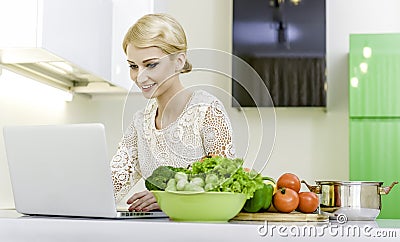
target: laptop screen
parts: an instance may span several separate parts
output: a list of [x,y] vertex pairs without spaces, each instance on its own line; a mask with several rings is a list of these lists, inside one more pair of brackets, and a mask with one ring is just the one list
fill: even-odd
[[106,144],[105,129],[102,124],[70,124],[68,125],[9,126],[4,128],[4,139],[16,209],[19,213],[30,214],[102,217],[116,217],[116,209]]

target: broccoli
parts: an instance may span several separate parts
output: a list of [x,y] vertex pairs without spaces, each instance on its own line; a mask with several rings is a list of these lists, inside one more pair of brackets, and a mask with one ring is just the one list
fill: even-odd
[[167,183],[170,179],[174,177],[176,172],[172,170],[170,166],[160,166],[154,170],[151,176],[148,177],[145,181],[145,187],[149,190],[165,190]]
[[152,190],[164,190],[167,186],[168,181],[172,178],[174,178],[175,174],[179,171],[180,172],[189,172],[187,169],[183,168],[177,168],[170,166],[160,166],[154,170],[151,176],[148,177],[145,181],[145,186],[149,191]]

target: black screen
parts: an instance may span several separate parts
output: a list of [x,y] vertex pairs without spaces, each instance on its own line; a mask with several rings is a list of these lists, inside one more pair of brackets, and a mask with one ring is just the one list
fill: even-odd
[[260,81],[253,78],[247,78],[238,72],[242,71],[233,64],[232,68],[233,74],[232,82],[233,106],[251,107],[258,106],[271,106],[270,102],[259,101],[266,95],[270,95],[274,106],[278,107],[299,106],[326,106],[326,19],[325,0],[303,0],[299,1],[279,0],[233,0],[233,48],[232,53],[246,62],[256,71],[269,93],[260,93]]

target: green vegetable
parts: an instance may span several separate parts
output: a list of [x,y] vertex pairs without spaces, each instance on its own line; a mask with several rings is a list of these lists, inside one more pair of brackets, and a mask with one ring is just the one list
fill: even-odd
[[190,182],[191,183],[187,183],[184,188],[184,191],[204,191],[204,189],[200,186],[197,185],[197,184]]
[[176,181],[183,180],[188,180],[188,175],[185,173],[180,171],[176,173],[175,176],[174,175]]
[[146,179],[145,182],[145,187],[149,190],[164,190],[167,186],[167,182],[172,178],[174,178],[176,172],[175,172],[171,166],[160,166],[154,170],[151,176]]
[[192,171],[186,168],[180,167],[176,167],[168,166],[170,169],[176,172],[182,172],[188,174],[192,173],[190,172]]
[[266,210],[271,206],[273,196],[274,188],[271,184],[267,184],[263,185],[266,186],[268,194],[268,195],[269,196],[265,197],[265,202],[263,206],[263,209]]
[[252,198],[257,190],[261,189],[264,185],[262,176],[256,172],[246,172],[242,166],[244,161],[241,159],[231,159],[224,157],[214,156],[210,156],[196,162],[191,165],[191,169],[181,167],[177,168],[169,166],[161,166],[154,170],[151,176],[145,180],[145,185],[148,190],[157,190],[182,191],[186,190],[191,191],[207,191],[226,192],[241,193],[245,194],[247,199]]
[[210,183],[209,183],[205,185],[204,188],[205,191],[210,191],[214,189],[215,187],[215,185]]
[[207,184],[211,184],[211,185],[219,183],[218,182],[218,176],[216,174],[210,173],[212,174],[207,174],[205,179],[205,183]]
[[165,190],[166,191],[176,191],[176,189],[177,191],[176,186],[167,186]]
[[247,199],[252,198],[255,192],[255,191],[263,187],[263,180],[260,174],[254,177],[249,173],[247,172],[241,167],[232,175],[228,178],[220,185],[213,189],[212,191],[227,192],[241,193],[245,194]]
[[266,184],[264,183],[263,187],[255,191],[254,196],[246,201],[246,202],[243,208],[246,212],[258,212],[263,209],[265,210],[269,208],[271,204],[273,195],[274,187],[270,184]]
[[192,183],[200,187],[204,187],[205,184],[203,179],[199,177],[195,177],[191,180],[191,184]]
[[208,157],[204,159],[201,161],[194,162],[192,165],[192,174],[208,174],[210,171],[218,176],[223,176],[228,177],[232,175],[236,170],[240,168],[243,163],[243,159],[231,159],[224,157],[215,156],[213,157]]
[[172,178],[173,179],[169,179],[169,181],[167,183],[167,187],[176,187],[176,180]]
[[176,190],[181,191],[183,191],[185,188],[186,184],[188,184],[188,181],[184,179],[180,179],[182,180],[178,180],[178,182],[176,184]]

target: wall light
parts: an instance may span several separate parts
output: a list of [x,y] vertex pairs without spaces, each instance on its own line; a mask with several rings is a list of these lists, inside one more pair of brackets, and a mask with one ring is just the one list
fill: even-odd
[[352,87],[357,88],[359,83],[359,81],[357,77],[352,77],[350,81]]
[[372,55],[372,50],[371,48],[366,46],[366,47],[363,48],[363,54],[364,58],[368,58],[367,59],[371,57]]
[[59,67],[54,65],[47,62],[38,62],[38,64],[47,69],[55,72],[62,75],[66,75],[67,73],[67,71]]
[[368,64],[366,62],[362,62],[362,64],[361,62],[359,66],[361,71],[361,72],[365,74],[366,72],[367,74],[368,68]]
[[74,68],[72,66],[65,62],[49,62],[49,64],[54,66],[58,68],[63,70],[68,73],[72,73],[74,70]]

